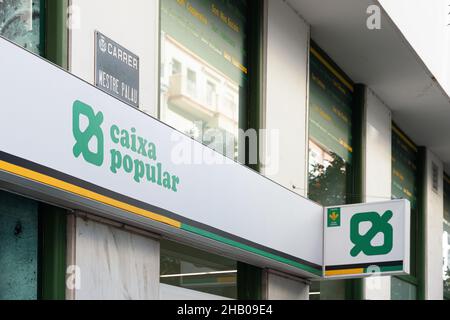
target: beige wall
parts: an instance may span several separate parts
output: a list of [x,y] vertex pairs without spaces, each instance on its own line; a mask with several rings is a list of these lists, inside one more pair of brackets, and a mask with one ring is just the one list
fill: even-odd
[[[392,145],[392,126],[391,111],[370,89],[366,89],[366,94],[364,136],[364,202],[375,202],[391,200],[392,159],[391,161]],[[364,293],[365,299],[372,300],[389,300],[391,297],[391,286],[390,277],[372,277],[364,280]]]
[[264,122],[263,126],[272,138],[279,134],[279,140],[266,139],[265,149],[267,166],[263,167],[262,173],[289,189],[306,196],[307,178],[307,140],[308,136],[307,123],[308,105],[307,101],[309,65],[309,25],[282,0],[270,0],[266,2],[268,7],[267,24],[267,44],[266,105],[264,111]]
[[[427,150],[426,171],[427,169],[426,188],[426,200],[425,223],[426,228],[425,237],[425,298],[428,300],[443,300],[443,290],[442,267],[443,259],[442,254],[443,250],[442,245],[444,204],[443,195],[443,164],[433,153]],[[433,190],[433,182],[432,169],[433,163],[438,167],[439,175],[438,180],[439,184],[437,192]]]

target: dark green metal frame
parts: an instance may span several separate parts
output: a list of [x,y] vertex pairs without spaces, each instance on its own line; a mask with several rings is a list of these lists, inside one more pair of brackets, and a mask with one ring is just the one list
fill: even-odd
[[[248,33],[247,37],[249,77],[248,82],[246,107],[242,108],[244,113],[241,116],[241,121],[240,125],[241,129],[245,130],[254,129],[258,134],[258,142],[260,138],[259,131],[261,127],[261,111],[263,103],[263,91],[264,85],[263,81],[264,67],[264,19],[265,1],[255,1],[249,0],[247,16],[248,18]],[[259,300],[263,299],[263,270],[259,268],[242,263],[238,263],[238,299],[243,300]],[[249,163],[249,153],[250,147],[246,144],[246,155],[245,164],[249,167],[256,171],[260,172],[259,145],[258,148],[258,164],[253,164]]]
[[38,300],[65,300],[66,262],[66,257],[67,235],[66,237],[67,213],[65,210],[40,203],[39,206],[39,241],[38,286]]
[[68,0],[42,0],[45,9],[43,11],[45,23],[45,28],[41,28],[45,34],[43,35],[44,41],[44,57],[50,61],[58,65],[64,69],[68,70],[68,30],[67,26],[68,16]]
[[[415,251],[416,255],[415,261],[411,261],[411,268],[412,275],[404,276],[397,276],[398,279],[416,287],[417,291],[417,300],[425,300],[425,259],[426,255],[425,242],[426,226],[425,222],[426,206],[426,193],[427,171],[427,151],[425,147],[418,147],[418,162],[417,166],[418,170],[418,178],[417,182],[418,184],[417,215],[415,223],[416,227],[415,230],[411,230],[411,236],[415,236],[415,246],[410,247],[412,251]],[[412,142],[412,140],[394,123],[392,124],[406,137]]]
[[[366,86],[361,84],[356,84],[354,87],[354,96],[352,112],[352,135],[353,155],[352,172],[350,176],[351,182],[349,183],[350,191],[350,196],[348,200],[349,204],[361,203],[365,200],[363,197],[364,173],[364,157],[363,153],[364,147],[364,143],[363,139],[364,133],[364,125],[366,121],[365,113],[366,107]],[[346,283],[346,300],[360,300],[364,299],[364,287],[362,279],[357,279],[355,280],[348,280]]]
[[[263,92],[264,88],[264,70],[265,66],[264,31],[265,1],[256,1],[248,0],[248,34],[247,38],[248,56],[248,63],[249,75],[247,104],[245,109],[246,113],[244,118],[245,120],[241,127],[244,130],[252,129],[258,131],[258,142],[260,138],[259,131],[261,129],[262,111],[264,96]],[[258,156],[258,164],[252,164],[247,162],[250,159],[246,159],[247,166],[259,172],[261,163]],[[247,156],[249,147],[247,147]],[[259,156],[259,145],[258,147],[258,154]]]
[[[67,217],[67,211],[41,203],[39,205],[39,251],[38,274],[38,299],[47,300],[64,300],[66,287],[65,283],[66,273],[66,251],[67,235],[66,231]],[[68,30],[67,28],[68,0],[41,0],[41,55],[50,61],[58,65],[64,69],[68,69]]]

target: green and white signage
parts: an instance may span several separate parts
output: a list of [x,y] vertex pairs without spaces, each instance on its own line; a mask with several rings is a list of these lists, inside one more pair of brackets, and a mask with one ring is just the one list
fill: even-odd
[[410,203],[406,200],[395,200],[387,202],[325,208],[324,213],[325,218],[324,243],[324,274],[326,278],[354,278],[375,275],[409,274],[410,240]]
[[[0,52],[9,59],[0,60],[2,99],[0,106],[0,187],[69,208],[88,212],[147,229],[162,235],[211,249],[241,261],[262,267],[288,272],[307,279],[329,278],[366,276],[378,271],[382,274],[409,273],[409,202],[401,200],[375,204],[335,207],[325,209],[319,205],[295,194],[253,171],[225,157],[151,117],[90,85],[0,37]],[[18,74],[16,70],[27,70],[27,75]]]
[[[248,263],[291,273],[306,278],[318,278],[322,276],[323,249],[322,219],[322,207],[287,190],[255,172],[225,157],[144,113],[128,105],[7,41],[0,38],[0,53],[9,59],[0,60],[2,99],[0,109],[0,183],[35,198],[138,226],[159,234],[198,245]],[[25,77],[16,70],[26,70]]]

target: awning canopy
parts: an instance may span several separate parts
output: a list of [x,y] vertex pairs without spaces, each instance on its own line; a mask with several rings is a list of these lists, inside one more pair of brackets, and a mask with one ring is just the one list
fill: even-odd
[[357,83],[362,83],[370,87],[392,111],[394,120],[418,145],[427,147],[445,162],[446,167],[450,172],[450,100],[448,95],[437,81],[421,59],[386,12],[382,9],[382,24],[380,30],[370,30],[367,26],[367,8],[378,2],[371,0],[289,0],[290,5],[311,25],[311,36],[314,41],[325,50],[336,63]]

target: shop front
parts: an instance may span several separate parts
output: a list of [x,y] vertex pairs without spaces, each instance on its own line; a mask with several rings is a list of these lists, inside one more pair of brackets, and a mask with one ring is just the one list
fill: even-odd
[[[439,296],[448,287],[446,234],[449,216],[444,213],[443,270],[436,279],[442,256],[434,234],[442,234],[441,204],[447,213],[448,185],[431,193],[428,170],[437,167],[437,181],[442,181],[444,166],[437,157],[432,159],[428,145],[439,139],[424,138],[409,121],[430,117],[445,109],[448,101],[429,78],[393,23],[374,33],[365,27],[364,11],[373,1],[362,1],[342,11],[334,1],[275,0],[263,1],[227,0],[133,0],[132,6],[109,0],[5,0],[0,2],[0,51],[5,58],[0,60],[2,99],[0,112],[0,250],[0,299],[372,299],[420,299]],[[393,199],[407,199],[411,204],[411,224],[408,268],[411,274],[383,278],[381,288],[372,289],[370,281],[360,280],[368,265],[357,263],[359,275],[331,279],[324,277],[324,207],[377,201],[388,202]],[[413,99],[404,92],[429,92],[430,100]],[[420,117],[419,110],[431,105],[433,110]],[[339,221],[339,211],[332,211],[331,218]],[[398,80],[398,74],[411,81]]]

